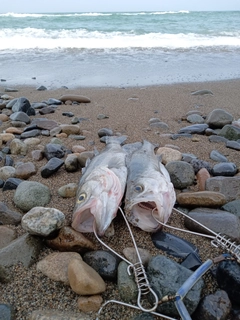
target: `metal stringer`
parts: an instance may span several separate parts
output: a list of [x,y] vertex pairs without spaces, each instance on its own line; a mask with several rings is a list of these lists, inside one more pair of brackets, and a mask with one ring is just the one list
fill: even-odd
[[[99,320],[100,315],[103,309],[106,305],[110,303],[114,303],[118,304],[145,312],[147,312],[160,317],[171,320],[176,320],[175,318],[169,317],[154,311],[158,308],[158,300],[159,300],[157,295],[151,287],[147,277],[145,269],[143,265],[141,257],[135,240],[129,224],[122,209],[119,206],[119,209],[125,221],[132,239],[138,258],[138,262],[133,264],[128,260],[122,256],[106,244],[98,237],[96,230],[95,220],[93,224],[93,229],[95,236],[99,242],[109,250],[126,262],[129,266],[128,265],[127,271],[129,275],[134,274],[136,285],[137,283],[138,291],[137,306],[120,301],[116,300],[110,300],[106,301],[98,311],[96,320]],[[154,299],[154,303],[152,308],[148,309],[142,306],[142,297],[152,293]]]

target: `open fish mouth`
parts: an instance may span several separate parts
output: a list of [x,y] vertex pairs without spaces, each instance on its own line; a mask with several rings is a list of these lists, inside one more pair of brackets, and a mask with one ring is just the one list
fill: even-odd
[[155,203],[156,202],[141,202],[137,204],[140,208],[147,210],[152,210],[150,211],[156,210],[157,212],[157,207]]
[[157,219],[159,219],[158,209],[157,205],[154,201],[151,201],[147,202],[139,202],[134,204],[131,209],[126,212],[126,216],[129,222],[143,230],[149,232],[155,232],[161,228],[162,227],[160,223],[154,218],[156,216]]
[[76,231],[81,232],[93,232],[93,225],[94,217],[92,213],[91,212],[91,206],[89,203],[88,206],[85,206],[83,207],[79,210],[74,213],[72,222],[72,226]]

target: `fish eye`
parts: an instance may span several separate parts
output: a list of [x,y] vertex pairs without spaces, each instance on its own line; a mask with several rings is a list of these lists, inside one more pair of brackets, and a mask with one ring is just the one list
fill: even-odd
[[79,203],[83,202],[86,198],[86,193],[82,193],[82,195],[81,193],[77,201]]
[[134,189],[135,189],[135,191],[139,193],[143,191],[144,189],[142,185],[136,185]]

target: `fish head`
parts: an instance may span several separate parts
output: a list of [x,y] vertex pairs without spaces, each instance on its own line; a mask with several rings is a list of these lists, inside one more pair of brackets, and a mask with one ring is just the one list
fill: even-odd
[[[125,208],[126,216],[129,222],[145,231],[150,232],[155,232],[162,227],[161,223],[165,224],[166,223],[172,211],[176,198],[174,188],[170,180],[162,175],[157,175],[155,172],[155,176],[149,176],[132,181],[128,182],[125,201]],[[157,222],[159,221],[162,223]]]
[[83,184],[80,185],[76,197],[76,204],[73,212],[72,227],[79,232],[93,232],[93,224],[95,223],[96,232],[100,236],[104,235],[105,232],[117,214],[118,208],[124,192],[122,189],[119,179],[114,172],[106,167],[103,167],[93,170]]

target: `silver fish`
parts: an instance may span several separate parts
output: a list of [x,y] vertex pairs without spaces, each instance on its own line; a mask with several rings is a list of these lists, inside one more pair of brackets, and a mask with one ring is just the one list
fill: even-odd
[[102,237],[116,215],[125,190],[127,175],[127,169],[125,161],[126,157],[126,152],[121,148],[121,143],[126,140],[125,136],[121,137],[108,137],[106,140],[106,147],[87,164],[84,172],[80,180],[76,198],[76,204],[73,212],[72,227],[79,232],[93,232],[93,223],[95,219],[96,231]]
[[144,141],[141,148],[133,153],[128,164],[128,173],[125,203],[125,210],[126,216],[129,222],[147,232],[156,232],[162,225],[156,221],[154,217],[163,223],[166,223],[171,213],[173,207],[176,200],[176,196],[173,185],[170,180],[170,177],[168,172],[157,156],[154,152],[154,145],[147,141]]

